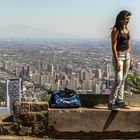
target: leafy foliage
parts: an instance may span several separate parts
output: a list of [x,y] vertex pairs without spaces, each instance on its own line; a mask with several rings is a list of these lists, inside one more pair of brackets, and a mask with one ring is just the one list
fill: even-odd
[[128,74],[127,81],[130,86],[131,86],[131,90],[133,93],[140,94],[140,77],[139,77],[135,74]]
[[6,93],[6,87],[5,83],[0,82],[0,102],[5,101]]
[[40,94],[39,99],[41,100],[39,101],[48,102],[50,98],[50,95],[47,93],[50,91],[45,91],[44,93]]

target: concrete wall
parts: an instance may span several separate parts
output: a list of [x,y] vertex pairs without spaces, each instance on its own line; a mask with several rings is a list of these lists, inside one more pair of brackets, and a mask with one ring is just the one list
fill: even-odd
[[[132,105],[130,110],[126,110],[128,109],[123,109],[119,111],[109,111],[106,105],[108,99],[108,95],[79,95],[82,103],[82,107],[78,108],[61,109],[57,109],[49,108],[47,103],[41,102],[37,103],[21,102],[16,102],[14,105],[14,115],[7,115],[0,118],[0,135],[19,135],[24,136],[28,135],[40,137],[59,138],[64,138],[62,139],[71,138],[90,139],[99,138],[97,139],[105,138],[109,139],[110,138],[114,139],[119,138],[128,138],[126,139],[135,138],[140,138],[140,95],[133,95],[135,96],[126,95],[125,98],[126,102]],[[101,105],[99,109],[94,107],[100,105]]]

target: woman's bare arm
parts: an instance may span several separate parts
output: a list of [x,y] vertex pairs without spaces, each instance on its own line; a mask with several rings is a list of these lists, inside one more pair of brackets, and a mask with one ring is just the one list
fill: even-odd
[[118,32],[116,29],[113,29],[111,33],[112,49],[113,53],[113,54],[115,58],[116,62],[118,62],[118,57],[117,48],[116,50],[117,46],[117,42]]

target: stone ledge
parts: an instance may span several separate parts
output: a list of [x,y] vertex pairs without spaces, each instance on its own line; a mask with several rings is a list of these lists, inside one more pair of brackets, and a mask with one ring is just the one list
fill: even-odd
[[16,135],[18,130],[17,128],[17,124],[13,123],[9,123],[5,122],[6,123],[1,123],[0,126],[0,135]]
[[112,132],[116,131],[123,132],[139,132],[140,130],[140,108],[123,109],[119,111],[111,111],[105,108],[103,109],[84,108],[70,109],[55,109],[49,108],[48,111],[48,127],[51,127],[58,132],[73,132],[77,133],[82,132],[88,133],[93,132]]
[[[105,105],[108,103],[109,94],[79,94],[80,99],[81,101],[82,107],[92,107],[98,105],[98,104]],[[140,95],[138,94],[132,94],[132,95],[128,93],[127,93],[125,94],[124,95],[124,100],[129,106],[136,107],[140,107]]]
[[[32,137],[31,136],[9,136],[9,135],[3,135],[3,136],[0,136],[0,140],[50,140],[49,138],[46,137],[46,138],[43,138],[43,139],[42,138]],[[51,140],[52,140],[52,139]]]
[[15,106],[13,108],[14,110],[14,114],[24,114],[30,112],[34,112],[47,111],[48,109],[48,103],[46,102],[36,102],[38,103],[32,102],[16,102],[16,104],[15,102],[13,106]]
[[24,113],[20,114],[13,115],[13,121],[24,126],[31,126],[35,123],[43,123],[47,125],[48,117],[48,111],[42,111],[38,112],[30,112],[23,114]]
[[125,139],[135,139],[140,138],[140,131],[136,132],[121,132],[117,131],[111,132],[87,132],[89,133],[84,132],[80,131],[82,132],[60,132],[62,133],[55,131],[57,130],[51,129],[53,130],[50,130],[48,137],[51,139],[74,139],[78,140],[76,139],[85,140],[99,140],[104,139],[102,140],[107,139],[107,140],[109,139],[113,140],[120,139],[120,140]]

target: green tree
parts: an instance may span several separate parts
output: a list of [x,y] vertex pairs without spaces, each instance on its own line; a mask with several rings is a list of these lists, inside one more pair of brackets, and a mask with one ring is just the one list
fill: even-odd
[[0,102],[5,101],[6,93],[6,87],[5,83],[0,82]]
[[140,78],[135,74],[128,74],[127,79],[127,83],[130,85],[131,89],[132,92],[138,94],[140,94]]
[[50,91],[46,91],[43,93],[41,93],[39,97],[40,101],[47,102],[48,102],[50,98],[50,94],[47,93]]

